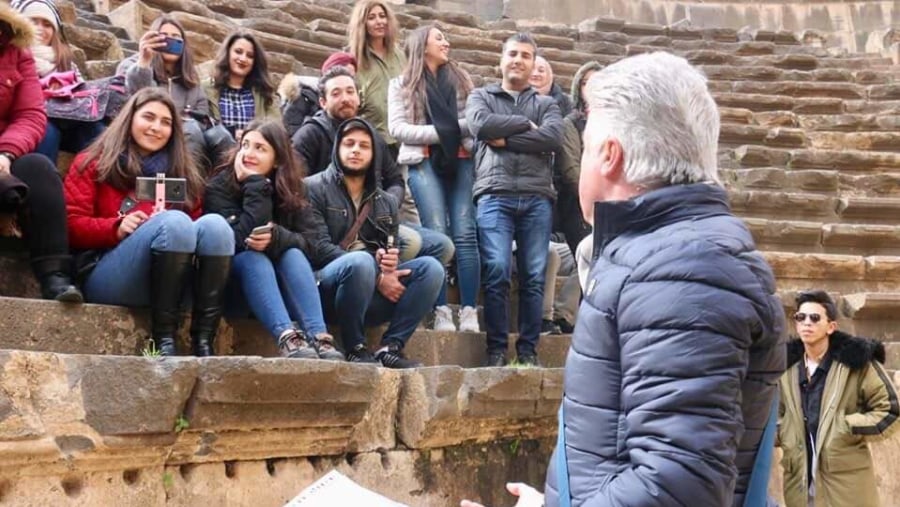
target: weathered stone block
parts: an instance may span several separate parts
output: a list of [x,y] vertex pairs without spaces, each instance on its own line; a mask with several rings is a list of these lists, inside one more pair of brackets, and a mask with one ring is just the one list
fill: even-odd
[[96,30],[76,25],[65,25],[64,28],[69,43],[83,50],[88,60],[120,60],[125,58],[117,38],[109,32]]
[[779,150],[757,146],[747,145],[738,148],[734,150],[735,159],[744,167],[757,167],[784,166],[790,161],[790,153],[783,150]]
[[896,317],[900,311],[900,293],[856,293],[843,296],[841,300],[841,309],[843,314],[853,319],[892,319]]
[[772,268],[776,278],[785,278],[819,280],[825,279],[844,280],[860,280],[866,277],[866,262],[863,257],[850,255],[806,254],[783,252],[763,252],[764,257]]
[[772,246],[785,247],[792,250],[813,251],[821,248],[822,224],[817,222],[791,221],[746,218],[744,220],[753,235],[758,247]]
[[826,224],[823,228],[823,243],[825,247],[830,249],[841,248],[850,253],[868,254],[879,253],[900,253],[900,227],[891,225],[857,224]]
[[789,168],[830,169],[834,169],[846,171],[894,171],[900,168],[900,154],[879,152],[869,152],[844,149],[840,151],[834,150],[794,150],[790,152]]
[[466,370],[453,367],[415,369],[404,376],[398,415],[398,438],[409,447],[416,448],[450,445],[466,441],[482,442],[491,440],[502,434],[521,431],[530,438],[552,435],[556,408],[549,402],[536,405],[533,400],[543,397],[548,398],[560,392],[558,383],[544,384],[544,376],[561,376],[562,370],[540,369],[493,368]]

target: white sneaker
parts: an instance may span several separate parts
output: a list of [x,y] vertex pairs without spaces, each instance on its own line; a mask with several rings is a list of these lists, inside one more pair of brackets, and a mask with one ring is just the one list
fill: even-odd
[[448,306],[444,305],[435,307],[434,312],[434,321],[433,330],[438,331],[450,331],[454,332],[457,331],[456,327],[453,321],[453,317],[451,309]]
[[479,333],[480,329],[477,311],[476,307],[464,306],[459,310],[459,332],[468,332]]

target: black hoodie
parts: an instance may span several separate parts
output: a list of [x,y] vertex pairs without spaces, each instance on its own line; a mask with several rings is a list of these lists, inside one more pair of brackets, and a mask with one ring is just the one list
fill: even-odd
[[386,145],[377,141],[377,133],[370,124],[358,117],[344,122],[336,129],[338,133],[332,148],[332,161],[326,170],[305,179],[310,203],[309,231],[304,235],[314,244],[310,261],[315,269],[320,269],[347,252],[339,246],[357,218],[357,211],[344,182],[344,174],[338,151],[343,136],[342,131],[345,125],[354,124],[367,130],[373,138],[373,164],[367,172],[361,208],[368,202],[372,201],[372,209],[359,231],[358,237],[366,246],[366,251],[373,254],[377,249],[386,247],[389,235],[397,238],[399,202],[382,188],[382,174],[377,169],[377,161],[385,156]]
[[[292,137],[292,144],[296,153],[300,156],[306,167],[308,176],[315,175],[325,170],[331,163],[336,131],[341,122],[328,116],[325,110],[319,110],[316,114],[306,119],[303,124]],[[400,203],[403,201],[405,188],[400,167],[387,149],[384,140],[380,135],[376,134],[375,144],[379,146],[375,165],[381,174],[384,189]]]

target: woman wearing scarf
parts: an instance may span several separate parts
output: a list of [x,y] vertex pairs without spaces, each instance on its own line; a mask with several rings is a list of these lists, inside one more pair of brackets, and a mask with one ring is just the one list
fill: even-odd
[[[235,247],[231,228],[221,215],[200,216],[203,182],[186,148],[181,118],[169,94],[157,88],[145,88],[134,95],[100,138],[75,158],[65,180],[65,190],[71,248],[78,250],[97,252],[93,269],[86,276],[83,287],[88,302],[151,308],[151,336],[161,355],[176,355],[175,335],[180,315],[182,296],[193,275],[193,315],[191,321],[192,352],[198,356],[212,355],[213,343],[222,312],[222,297]],[[160,174],[185,179],[185,203],[167,205],[166,210],[153,214],[153,202],[137,200],[135,193],[137,176],[154,177]]]
[[[480,332],[475,308],[480,282],[480,259],[478,251],[473,199],[474,169],[470,154],[472,145],[465,118],[465,102],[473,86],[469,77],[449,56],[450,44],[436,24],[417,28],[408,37],[406,46],[408,62],[401,76],[392,80],[389,89],[389,125],[391,133],[401,144],[398,162],[409,165],[409,186],[417,203],[423,226],[445,234],[449,231],[456,248],[458,277],[461,297],[460,332]],[[456,330],[450,308],[446,304],[446,285],[439,295],[435,312],[435,330]]]
[[[21,0],[12,3],[12,7],[30,20],[34,26],[36,34],[34,42],[30,48],[35,60],[35,66],[42,83],[49,83],[54,74],[61,76],[70,73],[65,79],[74,83],[83,80],[80,71],[74,61],[73,51],[67,42],[63,33],[59,14],[53,2],[49,0]],[[104,131],[103,121],[90,122],[86,121],[64,120],[49,118],[44,136],[35,151],[46,156],[56,165],[60,149],[75,153],[82,150]]]

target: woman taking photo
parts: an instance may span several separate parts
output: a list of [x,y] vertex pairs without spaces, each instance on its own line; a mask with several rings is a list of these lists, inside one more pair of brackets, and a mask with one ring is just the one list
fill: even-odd
[[[146,88],[134,95],[101,137],[85,151],[77,155],[66,177],[65,190],[72,249],[97,252],[95,265],[86,277],[83,288],[89,302],[137,307],[149,306],[151,310],[151,336],[161,355],[176,355],[175,336],[185,289],[191,281],[194,263],[191,332],[193,354],[199,356],[212,356],[214,340],[222,312],[223,292],[229,273],[235,243],[228,224],[220,215],[199,216],[203,183],[184,144],[181,118],[169,94],[157,88]],[[184,204],[167,204],[165,211],[153,214],[153,201],[138,201],[135,188],[138,177],[155,177],[160,174],[185,179]]]
[[168,92],[184,120],[184,131],[190,152],[196,164],[204,169],[208,169],[207,148],[203,135],[206,126],[200,123],[206,121],[209,114],[208,100],[200,82],[198,74],[193,62],[191,47],[180,22],[173,17],[165,14],[156,19],[140,40],[138,53],[123,61],[117,69],[117,74],[125,76],[127,93],[131,95],[142,89],[150,87],[161,87]]
[[34,29],[30,22],[4,3],[0,3],[0,83],[11,83],[11,86],[0,86],[0,212],[13,215],[24,236],[33,270],[40,283],[42,298],[68,302],[83,302],[82,294],[71,282],[71,259],[69,254],[65,207],[61,180],[54,164],[46,156],[31,153],[41,138],[47,120],[34,60],[27,49],[34,36]]
[[[29,19],[35,28],[35,38],[30,48],[34,58],[38,75],[42,82],[47,81],[55,74],[71,73],[67,79],[73,83],[82,81],[81,73],[74,61],[73,51],[65,39],[62,29],[60,17],[54,3],[48,0],[21,0],[13,3],[13,7]],[[60,149],[75,153],[82,150],[104,131],[103,121],[80,121],[49,118],[43,138],[38,145],[35,151],[46,156],[56,165]]]
[[[389,123],[391,133],[401,144],[397,163],[409,165],[409,184],[424,227],[445,234],[449,233],[456,248],[458,278],[461,302],[459,317],[461,331],[479,332],[476,308],[476,299],[480,284],[480,259],[478,249],[473,199],[474,169],[470,153],[473,141],[469,134],[465,118],[465,102],[473,86],[468,74],[449,58],[450,44],[438,26],[433,24],[416,29],[408,36],[406,45],[408,62],[401,76],[390,81],[389,93]],[[435,311],[435,330],[455,330],[451,310],[446,304],[446,283],[437,300]]]
[[280,113],[275,97],[276,88],[268,72],[268,68],[266,52],[254,35],[249,32],[238,30],[230,34],[220,47],[212,77],[204,81],[204,89],[209,100],[210,114],[215,121],[224,125],[235,139],[240,137],[240,133],[251,121],[261,119],[281,119]]
[[[305,205],[302,170],[296,159],[287,134],[279,121],[253,121],[244,130],[239,147],[227,167],[211,179],[205,193],[204,211],[226,217],[232,229],[236,250],[232,272],[232,282],[253,313],[269,331],[276,341],[283,356],[294,358],[317,358],[343,360],[343,355],[335,349],[333,337],[327,333],[315,276],[304,252],[310,246],[302,235],[285,227],[279,217],[301,213]],[[295,329],[294,321],[302,323],[303,330]]]

